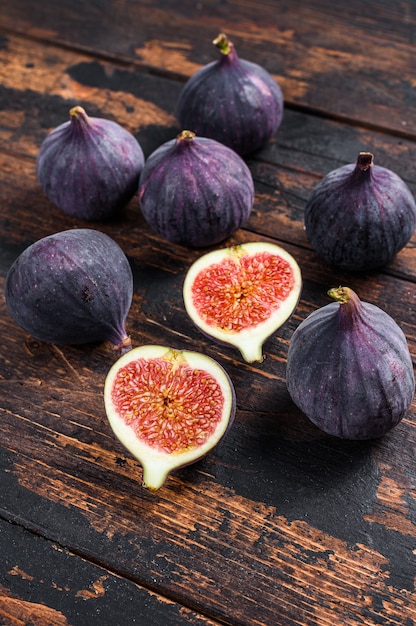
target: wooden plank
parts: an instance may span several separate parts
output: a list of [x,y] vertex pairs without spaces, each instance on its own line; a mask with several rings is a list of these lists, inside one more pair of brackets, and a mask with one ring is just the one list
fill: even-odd
[[[375,145],[379,155],[398,167],[415,190],[413,141],[298,112],[295,92],[279,137],[248,162],[256,182],[256,203],[250,222],[230,239],[230,243],[269,238],[286,246],[298,259],[305,279],[302,297],[294,316],[265,345],[266,360],[260,365],[245,365],[235,350],[215,345],[190,324],[183,307],[181,289],[187,266],[201,253],[163,242],[143,223],[134,198],[119,219],[96,226],[120,242],[134,267],[135,294],[127,325],[134,344],[153,342],[201,350],[220,360],[236,385],[238,408],[235,424],[225,440],[205,459],[172,475],[160,492],[151,495],[141,487],[141,467],[115,439],[105,417],[102,396],[104,378],[116,355],[108,345],[51,347],[36,341],[14,325],[0,298],[0,381],[2,398],[0,412],[0,538],[2,553],[9,553],[10,530],[18,531],[18,569],[4,565],[7,585],[0,590],[12,618],[17,620],[32,599],[69,621],[69,604],[36,577],[30,585],[9,573],[27,573],[37,560],[48,565],[58,560],[74,568],[70,588],[88,592],[105,574],[109,592],[97,604],[115,609],[117,587],[122,586],[123,610],[128,616],[130,593],[141,606],[150,605],[146,618],[169,624],[180,614],[184,623],[217,623],[239,625],[381,624],[407,626],[415,621],[414,499],[415,402],[405,420],[381,441],[344,443],[322,434],[292,405],[285,386],[285,362],[291,334],[302,318],[328,301],[325,289],[347,281],[364,298],[385,308],[405,330],[412,355],[416,359],[416,302],[414,240],[388,271],[353,277],[326,268],[309,249],[302,227],[302,209],[312,185],[324,172],[354,156],[359,146]],[[192,31],[196,9],[175,4],[176,23],[169,8],[147,11],[141,30],[133,30],[146,3],[132,4],[130,27],[123,38],[116,37],[125,27],[124,13],[101,12],[103,28],[91,29],[103,5],[87,5],[81,12],[71,4],[51,15],[52,1],[28,20],[17,6],[1,16],[2,24],[23,34],[4,38],[0,69],[0,291],[9,265],[22,248],[43,235],[83,223],[64,216],[43,197],[35,179],[34,158],[43,135],[66,118],[70,103],[86,103],[92,113],[114,117],[139,137],[147,153],[175,133],[174,102],[189,66],[192,46],[184,50],[183,41],[195,42],[213,23]],[[407,50],[406,31],[384,3],[376,17],[368,8],[355,16],[353,3],[345,13],[373,50],[382,44],[375,26],[392,18],[385,50]],[[328,16],[337,49],[350,45],[350,34],[339,34],[344,18],[319,1],[315,7],[302,6],[299,31],[309,47],[317,17]],[[241,22],[233,26],[241,41],[260,58],[265,58],[265,42],[258,35],[253,3],[237,3],[240,19],[252,24],[250,37],[242,37]],[[73,40],[64,42],[63,23],[74,25]],[[264,18],[277,6],[262,2]],[[142,53],[149,41],[154,64]],[[322,100],[333,87],[322,82]],[[65,548],[57,557],[50,541]],[[313,99],[298,106],[312,111]],[[38,45],[39,37],[59,45]],[[340,115],[330,104],[328,116]],[[279,41],[273,25],[268,35]],[[103,32],[111,20],[113,31]],[[160,605],[168,597],[173,604]]]
[[217,57],[211,41],[223,29],[235,42],[241,57],[263,64],[281,84],[288,105],[312,109],[323,114],[349,120],[356,124],[387,128],[408,136],[415,136],[416,126],[410,112],[415,106],[413,59],[413,26],[416,20],[416,10],[412,3],[393,7],[376,1],[367,2],[365,8],[356,0],[346,8],[342,0],[332,3],[307,1],[303,3],[232,1],[223,5],[155,2],[126,3],[122,2],[104,3],[97,2],[79,11],[70,3],[51,1],[44,7],[30,0],[17,3],[7,2],[0,17],[0,27],[47,41],[58,41],[68,46],[96,52],[108,57],[116,56],[156,72],[187,78],[199,67]]
[[215,626],[215,622],[167,599],[139,586],[133,582],[101,567],[85,560],[62,547],[39,536],[35,536],[19,526],[0,520],[0,540],[2,557],[0,561],[0,623],[6,626],[25,626],[32,624],[39,626],[75,626],[79,624],[95,623],[97,619],[104,626],[113,626],[122,622],[126,625],[135,624],[178,626]]
[[[189,468],[171,479],[157,497],[143,493],[137,479],[140,474],[136,464],[118,448],[102,449],[90,432],[90,444],[83,442],[83,457],[75,452],[72,437],[61,437],[47,426],[51,436],[32,433],[41,445],[52,449],[38,461],[23,454],[9,455],[1,506],[16,509],[16,504],[25,505],[24,523],[74,546],[86,559],[116,567],[121,576],[133,576],[153,588],[210,613],[222,621],[231,613],[235,624],[300,624],[337,622],[354,625],[364,618],[368,624],[376,624],[387,616],[391,624],[402,624],[415,618],[414,571],[409,561],[414,540],[415,526],[399,524],[392,515],[386,517],[394,527],[386,528],[380,524],[380,505],[377,501],[378,481],[377,450],[355,446],[349,450],[335,445],[331,460],[318,439],[305,433],[303,446],[295,445],[287,455],[295,464],[286,467],[285,480],[275,480],[282,468],[272,460],[285,446],[275,449],[265,432],[259,441],[263,458],[269,459],[270,471],[266,474],[258,463],[251,447],[243,475],[236,484],[228,470],[237,460],[229,454],[224,464],[202,463],[196,471]],[[268,502],[254,502],[239,492],[244,481],[260,487]],[[304,471],[293,473],[297,459]],[[392,481],[389,488],[406,489]],[[400,504],[406,507],[406,499],[402,497]],[[293,508],[289,515],[288,497]],[[60,419],[68,420],[65,410]],[[328,501],[334,508],[331,516]],[[302,488],[298,477],[303,474]]]

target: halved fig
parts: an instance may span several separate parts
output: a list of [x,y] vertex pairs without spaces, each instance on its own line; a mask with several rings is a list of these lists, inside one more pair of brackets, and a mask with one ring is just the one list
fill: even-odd
[[274,244],[263,242],[252,242],[208,252],[191,265],[185,278],[183,289],[184,302],[187,313],[201,331],[222,343],[229,344],[239,349],[246,362],[259,362],[263,360],[262,349],[264,341],[276,331],[290,316],[296,307],[301,293],[302,281],[300,268],[294,258],[285,250]]
[[143,468],[143,486],[151,490],[157,490],[162,486],[171,471],[199,460],[217,445],[231,425],[235,414],[235,393],[233,385],[227,373],[217,361],[201,353],[175,349],[158,345],[143,345],[135,348],[118,359],[109,371],[105,381],[104,394],[105,408],[109,422],[115,434],[132,455],[138,459]]

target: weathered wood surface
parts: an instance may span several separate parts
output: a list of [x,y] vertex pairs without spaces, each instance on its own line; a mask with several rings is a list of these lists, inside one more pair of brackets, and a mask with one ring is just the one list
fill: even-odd
[[[74,624],[110,623],[109,615],[114,623],[136,624],[165,624],[169,626],[214,626],[218,623],[142,587],[126,577],[92,563],[58,544],[33,534],[20,526],[1,520],[0,527],[2,554],[0,565],[0,621],[1,625],[20,626],[31,624],[45,626],[67,626]],[[123,607],[119,612],[123,622],[114,622],[114,610],[116,606]]]
[[225,440],[205,459],[172,475],[157,495],[142,490],[140,466],[115,439],[105,418],[102,398],[103,380],[115,356],[108,345],[57,348],[38,343],[14,325],[0,296],[0,551],[0,624],[109,624],[194,624],[271,625],[382,624],[411,626],[416,620],[415,565],[416,404],[398,427],[379,441],[360,443],[338,441],[321,433],[292,405],[285,386],[285,360],[292,331],[308,313],[327,302],[326,289],[346,282],[365,298],[387,310],[405,331],[414,360],[416,356],[416,272],[415,237],[386,270],[354,277],[325,267],[311,250],[303,229],[303,208],[313,186],[329,169],[354,160],[361,149],[375,152],[376,162],[397,171],[416,193],[414,46],[416,23],[416,3],[353,2],[224,2],[103,2],[87,3],[4,1],[0,17],[0,290],[10,263],[24,247],[45,234],[87,224],[64,216],[44,198],[35,177],[35,156],[45,134],[67,118],[70,106],[80,103],[92,114],[115,119],[137,136],[147,154],[179,131],[174,114],[175,102],[185,78],[214,55],[210,42],[220,29],[228,31],[241,49],[241,56],[264,64],[283,86],[287,105],[283,125],[271,143],[247,161],[255,179],[256,197],[250,221],[229,241],[276,240],[298,258],[304,278],[302,297],[294,316],[265,345],[266,361],[256,365],[244,364],[234,350],[216,346],[191,326],[183,309],[181,291],[187,266],[201,253],[163,242],[145,225],[134,198],[118,220],[94,225],[121,243],[134,270],[135,294],[127,325],[134,344],[154,342],[201,350],[215,357],[226,367],[236,387],[238,408],[235,424]]
[[416,103],[414,84],[414,46],[416,26],[416,7],[414,2],[395,3],[373,0],[363,4],[358,0],[346,3],[309,0],[293,3],[277,1],[242,2],[238,0],[201,2],[147,1],[136,2],[88,3],[81,9],[77,4],[52,0],[41,4],[28,0],[13,3],[7,2],[0,18],[0,22],[4,27],[42,40],[58,42],[70,47],[76,46],[109,57],[116,57],[133,62],[149,71],[183,77],[213,58],[212,38],[223,29],[234,39],[243,57],[259,61],[279,79],[290,103],[327,115],[345,118],[359,124],[379,125],[397,132],[415,135],[416,123],[411,112]]

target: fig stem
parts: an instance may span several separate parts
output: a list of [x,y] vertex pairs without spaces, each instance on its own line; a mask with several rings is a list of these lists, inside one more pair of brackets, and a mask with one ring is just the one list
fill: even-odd
[[166,480],[169,472],[169,468],[165,467],[162,461],[159,463],[156,461],[152,462],[142,463],[143,471],[142,486],[146,489],[150,491],[156,491],[162,487]]
[[262,351],[262,343],[249,342],[245,345],[238,344],[238,347],[244,359],[248,363],[253,363],[257,362],[259,363],[263,362],[264,358]]
[[183,140],[190,141],[194,139],[196,135],[195,132],[188,130],[182,130],[177,136],[177,141],[181,141]]
[[349,304],[353,307],[359,307],[361,301],[357,294],[350,288],[348,287],[339,286],[339,287],[328,290],[327,294],[332,298],[341,304]]
[[75,120],[81,119],[84,123],[89,123],[89,119],[87,114],[85,110],[82,106],[78,105],[76,105],[70,109],[69,114],[71,119],[77,119]]
[[351,288],[339,286],[341,287],[330,289],[327,294],[341,305],[338,310],[340,327],[344,332],[348,330],[356,327],[357,323],[360,324],[360,320],[362,319],[362,302],[356,293]]
[[230,54],[233,44],[229,41],[227,37],[224,33],[220,33],[213,41],[213,43],[219,50],[222,54],[226,55]]
[[113,346],[114,350],[119,351],[121,355],[124,354],[132,349],[132,345],[130,337],[126,335],[123,339],[121,343]]
[[372,167],[374,159],[374,155],[370,152],[360,152],[357,158],[356,164],[360,170],[365,171],[366,171],[371,167]]
[[331,288],[327,293],[330,297],[339,302],[342,304],[346,303],[349,300],[350,296],[350,291],[351,291],[348,287],[344,287],[340,286],[336,288]]

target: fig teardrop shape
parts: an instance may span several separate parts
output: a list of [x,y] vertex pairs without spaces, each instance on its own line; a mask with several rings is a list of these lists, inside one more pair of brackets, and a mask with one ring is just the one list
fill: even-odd
[[302,284],[301,271],[295,259],[285,250],[274,244],[262,242],[251,242],[236,246],[215,250],[204,255],[192,264],[186,275],[183,288],[183,294],[186,311],[195,324],[207,335],[212,337],[222,343],[231,345],[239,349],[246,362],[262,362],[262,348],[264,341],[288,319],[297,305],[300,295]]
[[319,256],[330,265],[346,271],[369,271],[385,265],[407,244],[413,233],[416,223],[416,203],[410,190],[403,180],[392,171],[374,164],[372,153],[360,152],[356,163],[345,165],[328,173],[314,188],[305,208],[305,230],[312,247]]
[[382,436],[399,423],[407,412],[413,400],[415,385],[413,367],[405,335],[393,318],[377,306],[360,300],[352,289],[340,287],[327,292],[335,301],[313,312],[299,325],[293,334],[289,347],[286,374],[288,391],[293,401],[309,418],[314,424],[327,433],[342,438],[354,440],[370,439]]
[[227,373],[215,360],[200,353],[155,345],[143,345],[135,348],[118,359],[109,371],[105,382],[104,395],[105,407],[109,422],[115,434],[121,442],[143,466],[143,486],[151,490],[157,490],[162,486],[171,471],[199,460],[217,445],[231,426],[235,413],[235,391]]
[[180,93],[177,109],[177,117],[182,128],[189,128],[198,135],[214,139],[228,146],[241,155],[246,155],[260,148],[270,140],[280,126],[283,115],[283,95],[280,87],[268,71],[260,65],[240,58],[233,44],[223,32],[213,42],[220,52],[220,58],[202,67],[190,77]]
[[6,279],[5,291],[6,301],[9,311],[16,323],[38,340],[55,344],[79,344],[106,340],[122,351],[129,350],[131,343],[125,329],[126,318],[131,305],[133,290],[133,278],[129,262],[118,244],[104,233],[91,229],[71,229],[44,237],[32,244],[22,252],[9,269]]
[[154,151],[148,158],[141,174],[139,188],[139,201],[142,213],[149,225],[165,239],[173,243],[197,248],[216,244],[233,234],[249,218],[254,198],[254,185],[250,170],[241,157],[229,148],[214,140],[196,136],[193,132],[184,130],[175,139],[167,142]]
[[36,168],[38,180],[46,196],[67,215],[89,221],[107,219],[117,214],[136,193],[140,174],[144,164],[144,156],[141,146],[131,133],[114,121],[95,117],[89,117],[81,106],[75,106],[70,111],[70,119],[57,127],[45,138],[38,152]]

